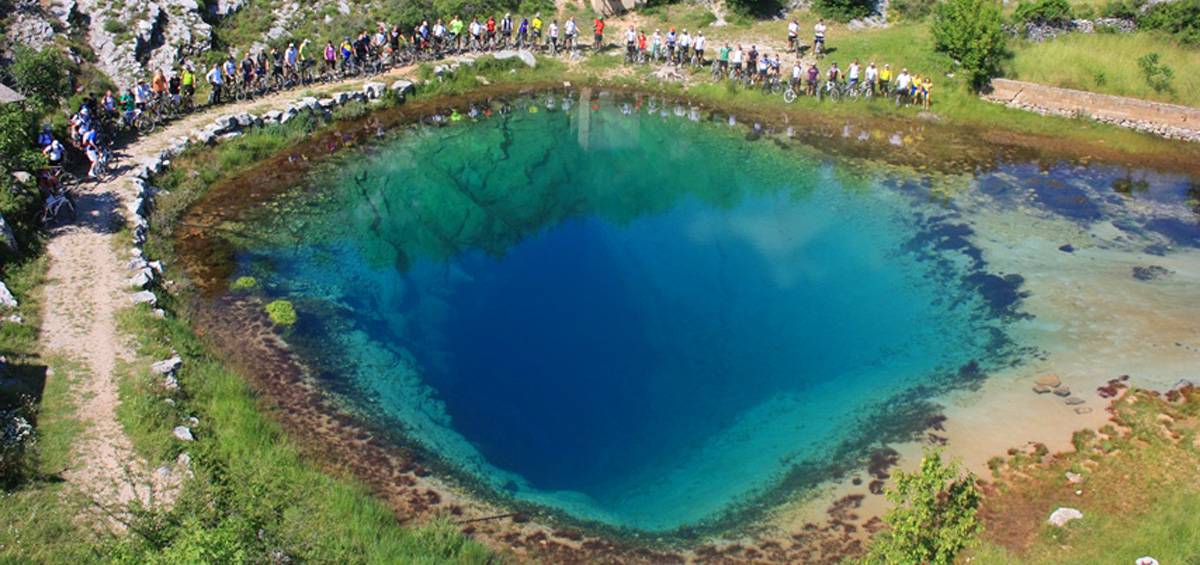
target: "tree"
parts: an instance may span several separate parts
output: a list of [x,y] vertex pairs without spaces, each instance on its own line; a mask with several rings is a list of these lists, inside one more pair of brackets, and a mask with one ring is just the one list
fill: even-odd
[[945,52],[958,62],[968,74],[968,81],[972,89],[978,91],[988,84],[989,79],[998,73],[1000,63],[1006,52],[1005,44],[1006,36],[1001,26],[1002,20],[999,4],[992,0],[950,0],[937,6],[932,29],[936,50]]
[[19,48],[16,52],[10,71],[17,87],[21,92],[47,107],[54,106],[56,101],[71,93],[71,82],[67,70],[67,63],[59,53],[51,47],[38,51],[26,48]]
[[876,11],[876,0],[816,0],[814,7],[822,16],[836,21],[847,22],[853,19],[869,16]]
[[866,563],[951,565],[959,552],[973,542],[980,529],[976,516],[980,498],[973,475],[960,476],[957,464],[944,464],[938,450],[929,450],[924,454],[919,471],[913,473],[897,472],[895,487],[887,492],[887,497],[895,506],[886,513],[884,520],[890,526],[873,540]]

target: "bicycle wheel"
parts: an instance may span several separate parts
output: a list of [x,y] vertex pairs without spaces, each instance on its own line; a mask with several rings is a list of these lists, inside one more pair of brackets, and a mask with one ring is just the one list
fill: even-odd
[[134,123],[135,127],[140,135],[146,135],[153,132],[157,125],[156,121],[153,117],[143,113],[136,118]]
[[793,88],[789,87],[784,91],[783,96],[784,101],[789,104],[793,103],[797,99],[797,94]]

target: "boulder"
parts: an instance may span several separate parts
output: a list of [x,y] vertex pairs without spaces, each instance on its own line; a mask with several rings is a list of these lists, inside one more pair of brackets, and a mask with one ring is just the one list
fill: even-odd
[[386,87],[385,83],[375,82],[369,82],[364,84],[363,89],[363,93],[369,98],[373,99],[380,98],[385,91]]
[[1046,394],[1052,392],[1053,389],[1049,386],[1041,384],[1035,384],[1032,389],[1035,393],[1040,394]]
[[189,442],[194,441],[194,437],[191,431],[188,427],[184,426],[178,426],[173,429],[173,436],[181,441]]
[[1067,507],[1060,507],[1051,514],[1048,521],[1051,525],[1061,528],[1071,521],[1083,518],[1083,513],[1076,509]]
[[17,243],[13,231],[2,215],[0,215],[0,245],[2,245],[11,252],[17,252]]
[[535,68],[537,64],[536,58],[534,56],[530,51],[523,50],[519,51],[505,50],[496,52],[493,56],[496,60],[504,60],[514,58],[518,58],[527,66],[531,68]]
[[1069,406],[1075,406],[1084,404],[1086,401],[1080,398],[1076,397],[1069,397],[1064,400],[1064,403]]
[[11,308],[18,308],[18,302],[3,282],[0,282],[0,307]]
[[164,267],[162,261],[157,260],[147,263],[147,266],[151,268],[154,272],[160,275],[164,273]]
[[273,110],[267,112],[263,114],[262,119],[267,122],[279,122],[282,116],[283,116],[283,112],[277,110]]
[[339,92],[334,95],[334,100],[337,105],[343,105],[350,100],[350,93],[344,92]]
[[140,270],[129,279],[129,283],[132,288],[139,289],[144,289],[152,284],[154,277],[154,272],[149,268],[147,267]]
[[318,101],[321,108],[328,110],[338,105],[333,98],[323,98]]
[[407,94],[415,91],[414,84],[408,80],[401,79],[392,83],[391,90],[402,97]]
[[156,306],[157,302],[156,296],[153,292],[146,290],[145,290],[132,294],[131,301],[135,304],[148,304],[151,306]]
[[236,116],[237,125],[241,128],[245,128],[254,125],[255,121],[255,117],[250,114],[246,112],[242,112]]
[[1054,389],[1054,394],[1061,397],[1066,397],[1070,396],[1071,392],[1068,386],[1061,386]]
[[177,354],[167,359],[155,362],[151,366],[151,373],[158,375],[173,375],[183,363],[182,358]]

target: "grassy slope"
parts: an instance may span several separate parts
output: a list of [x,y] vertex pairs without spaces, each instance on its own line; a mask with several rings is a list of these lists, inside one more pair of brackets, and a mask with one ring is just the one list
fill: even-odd
[[[1163,563],[1200,563],[1200,485],[1196,480],[1200,462],[1200,393],[1192,392],[1186,403],[1169,403],[1147,392],[1132,392],[1118,401],[1114,425],[1100,429],[1100,433],[1080,432],[1075,435],[1077,451],[1038,462],[1037,458],[1021,453],[1007,463],[997,493],[985,502],[989,517],[983,545],[975,550],[975,563],[1131,563],[1137,558],[1149,554]],[[1062,506],[1080,509],[1085,516],[1060,530],[1044,523],[1052,511]],[[1064,477],[1069,470],[1085,477],[1080,485],[1070,485]]]
[[[1014,57],[1006,67],[1006,75],[1013,78],[1068,88],[1175,103],[1200,107],[1200,50],[1182,47],[1163,36],[1151,33],[1128,34],[1075,34],[1040,43],[1021,42],[1014,45]],[[1158,53],[1162,63],[1174,70],[1173,91],[1156,92],[1147,83],[1137,63],[1138,58],[1150,52]]]

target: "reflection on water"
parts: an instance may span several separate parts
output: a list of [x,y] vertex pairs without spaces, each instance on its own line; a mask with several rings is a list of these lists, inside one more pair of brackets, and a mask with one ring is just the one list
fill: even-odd
[[[1185,178],[1100,166],[1003,164],[986,173],[902,178],[862,161],[830,161],[760,124],[739,125],[733,117],[645,97],[614,98],[585,91],[579,96],[546,95],[461,109],[363,152],[344,157],[271,205],[246,212],[237,230],[237,274],[259,277],[267,294],[296,301],[303,322],[288,339],[326,372],[328,383],[383,425],[394,427],[501,493],[619,526],[662,531],[698,522],[787,486],[810,485],[881,439],[894,439],[924,424],[926,400],[955,387],[977,385],[978,374],[1019,361],[1022,348],[1054,345],[1014,340],[1010,328],[1029,315],[1021,309],[1026,273],[998,271],[980,246],[976,219],[981,212],[1024,215],[1062,237],[1105,224],[1118,234],[1062,244],[1136,247],[1168,253],[1197,242],[1196,185]],[[846,126],[834,134],[857,143],[919,144],[908,135]]]

